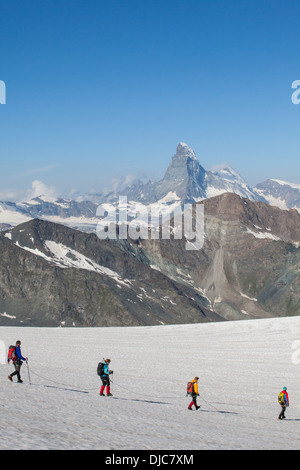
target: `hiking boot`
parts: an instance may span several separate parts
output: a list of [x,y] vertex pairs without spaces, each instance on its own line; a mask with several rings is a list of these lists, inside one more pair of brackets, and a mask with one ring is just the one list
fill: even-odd
[[105,394],[103,393],[99,393],[100,396],[105,396]]
[[201,407],[199,406],[197,406],[196,409],[197,410]]
[[188,407],[188,411],[189,410],[193,411],[191,407]]
[[16,382],[18,383],[23,383],[23,379],[22,381],[21,379]]
[[13,380],[10,374],[8,377],[8,378],[12,383],[13,381]]
[[114,396],[110,393],[111,392],[107,393],[107,396]]

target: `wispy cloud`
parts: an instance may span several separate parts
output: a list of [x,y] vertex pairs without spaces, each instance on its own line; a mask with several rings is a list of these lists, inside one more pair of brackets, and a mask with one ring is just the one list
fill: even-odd
[[56,168],[61,165],[58,163],[54,163],[56,164],[51,164],[47,166],[44,167],[34,168],[27,170],[16,175],[16,177],[23,177],[28,176],[35,175],[48,172],[55,168]]

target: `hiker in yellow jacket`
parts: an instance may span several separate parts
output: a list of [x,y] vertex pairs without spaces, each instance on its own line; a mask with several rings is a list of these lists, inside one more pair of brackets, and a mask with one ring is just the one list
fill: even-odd
[[192,400],[189,406],[188,407],[189,410],[192,410],[192,406],[194,405],[196,409],[197,410],[201,407],[197,405],[197,396],[199,396],[198,389],[198,383],[199,377],[196,377],[191,381],[192,385],[192,390],[191,392]]

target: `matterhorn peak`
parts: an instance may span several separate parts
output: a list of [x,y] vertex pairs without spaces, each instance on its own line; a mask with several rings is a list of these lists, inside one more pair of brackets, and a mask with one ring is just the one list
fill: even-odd
[[190,147],[184,142],[180,142],[177,146],[176,153],[175,157],[180,157],[180,158],[184,157],[185,159],[190,158],[193,160],[197,160],[196,154],[195,154],[194,150]]
[[157,199],[160,200],[170,193],[176,193],[176,197],[181,199],[185,203],[192,202],[206,196],[202,187],[204,182],[205,174],[205,170],[201,166],[194,152],[186,143],[180,142],[165,174],[163,179],[156,184],[155,194]]
[[197,160],[197,158],[194,151],[185,143],[184,142],[180,142],[177,147],[175,157],[179,157],[190,158],[194,160]]

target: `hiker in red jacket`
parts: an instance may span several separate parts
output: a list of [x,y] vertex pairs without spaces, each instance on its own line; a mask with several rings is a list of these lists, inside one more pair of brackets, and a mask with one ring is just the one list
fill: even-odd
[[22,383],[20,372],[23,361],[28,361],[28,358],[23,357],[21,351],[21,341],[17,340],[14,353],[13,363],[15,368],[15,372],[14,372],[8,376],[8,378],[12,383],[13,379],[12,376],[17,375],[17,381],[18,383]]
[[281,408],[281,413],[279,414],[278,419],[284,419],[286,418],[285,413],[286,409],[289,405],[289,399],[287,389],[286,387],[283,387],[283,390],[279,393],[278,400],[279,403],[282,409]]

